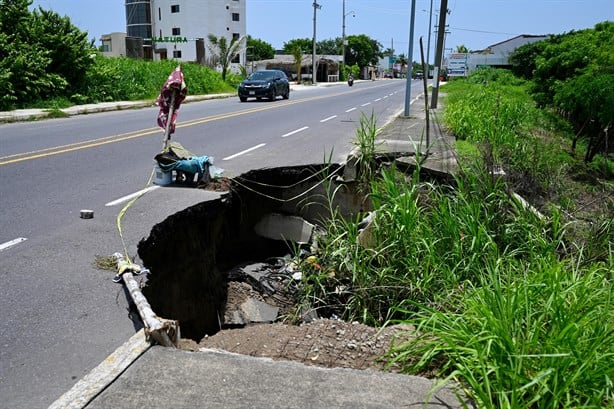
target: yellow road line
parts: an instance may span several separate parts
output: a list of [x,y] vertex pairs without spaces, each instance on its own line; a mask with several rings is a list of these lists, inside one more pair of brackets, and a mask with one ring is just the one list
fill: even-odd
[[[133,132],[114,135],[59,146],[46,148],[38,150],[8,155],[0,157],[0,166],[31,160],[77,151],[96,147],[138,138],[162,132],[158,127],[139,130]],[[193,126],[224,119],[280,108],[291,105],[339,96],[348,93],[347,91],[328,95],[306,98],[298,100],[283,101],[283,103],[247,109],[226,114],[222,114],[193,120],[177,124],[175,128],[180,128]],[[356,89],[348,92],[354,93],[364,89]]]

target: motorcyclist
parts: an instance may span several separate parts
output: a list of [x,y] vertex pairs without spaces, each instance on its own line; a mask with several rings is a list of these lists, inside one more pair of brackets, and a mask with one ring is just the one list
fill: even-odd
[[348,79],[348,85],[351,86],[353,85],[354,79],[353,75],[351,74],[349,74]]

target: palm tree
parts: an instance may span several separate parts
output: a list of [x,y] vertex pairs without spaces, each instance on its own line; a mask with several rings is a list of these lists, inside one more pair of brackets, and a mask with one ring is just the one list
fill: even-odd
[[396,62],[401,65],[401,73],[407,72],[403,69],[407,66],[408,62],[407,57],[404,55],[406,54],[401,54],[397,57]]
[[234,58],[243,50],[241,47],[244,41],[244,36],[231,39],[230,44],[227,43],[227,39],[223,36],[219,38],[212,34],[208,34],[208,38],[209,42],[208,47],[216,63],[221,65],[222,69],[222,79],[225,81],[228,68],[233,58]]
[[301,48],[298,45],[292,48],[292,55],[294,58],[294,62],[295,68],[297,75],[296,83],[299,84],[301,83],[302,75],[302,61],[303,53]]

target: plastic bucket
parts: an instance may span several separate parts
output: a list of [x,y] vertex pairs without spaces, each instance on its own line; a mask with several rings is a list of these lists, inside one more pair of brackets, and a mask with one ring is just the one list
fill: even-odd
[[172,172],[163,172],[156,161],[154,161],[154,174],[153,183],[157,185],[167,185],[171,184],[172,180]]

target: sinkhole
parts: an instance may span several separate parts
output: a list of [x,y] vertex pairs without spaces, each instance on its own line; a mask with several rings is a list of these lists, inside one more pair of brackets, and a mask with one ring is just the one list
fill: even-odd
[[253,170],[231,180],[231,188],[218,199],[203,202],[174,214],[152,228],[150,235],[138,243],[138,255],[150,272],[142,291],[158,316],[179,321],[182,337],[198,341],[206,335],[212,335],[225,326],[223,319],[230,271],[236,266],[248,262],[256,262],[287,255],[301,248],[305,243],[295,242],[282,231],[275,236],[275,226],[266,226],[284,217],[300,218],[308,224],[318,226],[329,217],[331,205],[328,200],[331,192],[336,190],[332,206],[345,217],[364,210],[365,201],[356,193],[352,183],[345,182],[341,174],[345,168],[341,165],[327,164]]
[[[357,179],[359,161],[353,159],[344,165],[332,164],[272,168],[253,170],[231,180],[230,189],[217,200],[205,201],[174,214],[152,228],[149,236],[138,243],[138,255],[150,272],[142,291],[158,316],[179,321],[182,336],[199,342],[205,335],[213,335],[221,329],[232,326],[224,320],[231,272],[239,265],[283,257],[309,245],[309,240],[292,238],[297,235],[288,219],[299,220],[311,226],[321,226],[330,218],[331,210],[346,218],[353,218],[357,214],[371,210],[367,199],[359,192]],[[431,174],[421,167],[421,178],[437,180],[443,177],[441,173]],[[410,174],[413,170],[413,164],[401,168],[396,160],[396,167]],[[391,157],[378,158],[389,165]],[[285,228],[276,229],[275,223],[285,224]]]

